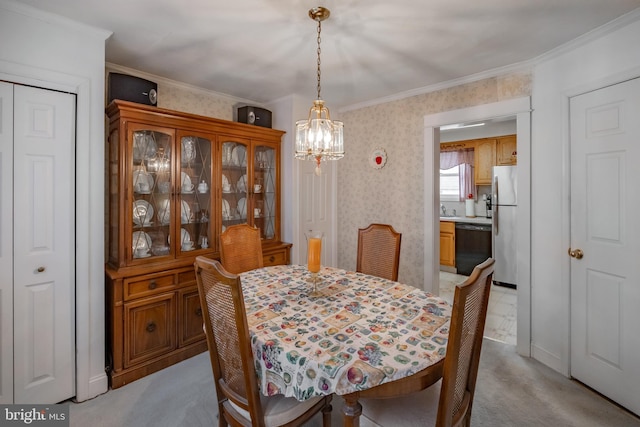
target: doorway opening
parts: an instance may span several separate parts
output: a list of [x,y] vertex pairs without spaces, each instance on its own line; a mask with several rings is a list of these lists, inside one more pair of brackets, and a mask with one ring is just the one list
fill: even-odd
[[[474,182],[474,199],[471,213],[457,194],[452,198],[445,193],[443,198],[442,181],[440,187],[440,198],[441,220],[451,220],[451,212],[462,212],[461,219],[455,218],[455,243],[454,266],[440,265],[440,295],[452,303],[455,285],[462,283],[471,273],[473,267],[489,257],[494,257],[492,237],[492,214],[486,199],[491,200],[492,185],[479,185]],[[515,289],[509,289],[493,284],[491,290],[484,336],[513,345],[517,344],[517,293]],[[517,134],[516,116],[508,116],[470,124],[462,123],[440,127],[440,144],[458,143],[462,147],[472,146],[481,139]],[[464,222],[464,216],[469,216],[469,222]],[[454,153],[448,152],[448,159]],[[480,165],[474,164],[474,169]],[[443,179],[441,175],[435,178]]]
[[518,221],[516,233],[516,246],[518,251],[517,264],[517,291],[516,316],[517,340],[516,349],[519,354],[530,357],[531,353],[531,297],[530,293],[531,273],[530,261],[531,245],[530,167],[531,157],[531,130],[530,97],[518,98],[425,116],[424,120],[425,130],[425,171],[424,175],[425,225],[425,287],[439,293],[440,270],[439,265],[439,244],[440,216],[439,177],[433,172],[439,170],[439,161],[441,136],[440,127],[452,124],[488,120],[506,117],[515,117],[516,121],[518,148],[518,188],[519,194],[517,210],[518,214]]

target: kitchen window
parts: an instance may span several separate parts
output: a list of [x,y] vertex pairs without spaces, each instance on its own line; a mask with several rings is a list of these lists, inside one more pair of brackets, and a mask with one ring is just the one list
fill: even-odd
[[471,193],[475,198],[475,191],[474,172],[473,168],[474,162],[474,153],[473,149],[465,149],[461,150],[440,152],[440,197],[441,201],[452,201],[463,202]]
[[459,176],[460,166],[458,165],[445,170],[440,169],[440,201],[459,201],[460,193],[460,178]]

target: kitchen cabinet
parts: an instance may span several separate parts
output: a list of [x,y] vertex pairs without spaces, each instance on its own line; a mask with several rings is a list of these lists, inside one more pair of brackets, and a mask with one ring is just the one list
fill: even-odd
[[476,140],[474,155],[475,167],[475,185],[491,185],[492,177],[492,169],[496,162],[496,139],[490,138],[486,138],[484,139]]
[[517,142],[516,135],[509,135],[507,136],[502,136],[497,138],[496,147],[496,165],[517,165]]
[[198,254],[219,260],[219,235],[229,225],[245,222],[261,229],[264,265],[288,264],[291,244],[280,241],[280,145],[283,131],[205,117],[116,100],[107,107],[109,126],[108,140],[107,213],[108,258],[106,268],[108,370],[112,387],[115,388],[207,350],[193,264]]
[[498,165],[515,165],[517,162],[517,150],[516,135],[508,135],[504,136],[451,142],[442,143],[440,147],[441,152],[466,149],[474,149],[474,177],[475,185],[491,185],[492,177],[492,167]]
[[440,265],[446,266],[455,267],[455,223],[448,221],[440,221]]
[[461,150],[470,149],[474,149],[476,144],[475,145],[475,140],[470,140],[466,141],[459,141],[443,143],[440,146],[440,150],[441,152]]

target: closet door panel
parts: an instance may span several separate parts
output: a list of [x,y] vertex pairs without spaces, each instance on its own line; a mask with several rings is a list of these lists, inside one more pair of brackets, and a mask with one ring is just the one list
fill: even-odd
[[14,403],[55,403],[75,395],[75,339],[74,335],[75,279],[75,219],[74,215],[75,185],[75,96],[57,92],[15,85],[14,97],[14,306]]
[[0,82],[0,271],[2,275],[0,282],[0,404],[13,404],[13,248],[12,244],[13,240],[13,207],[11,202],[13,198],[13,85],[8,83]]

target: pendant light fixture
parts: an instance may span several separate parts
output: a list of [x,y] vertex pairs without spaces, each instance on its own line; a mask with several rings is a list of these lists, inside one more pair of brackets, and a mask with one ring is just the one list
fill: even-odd
[[320,95],[321,87],[321,72],[320,68],[321,62],[321,22],[327,19],[330,15],[330,11],[323,7],[317,7],[309,10],[309,17],[318,23],[317,30],[317,98],[313,103],[307,119],[296,122],[295,143],[295,158],[302,160],[312,160],[316,162],[315,175],[321,175],[321,161],[341,159],[344,155],[343,134],[343,122],[331,120],[329,110],[325,105]]

